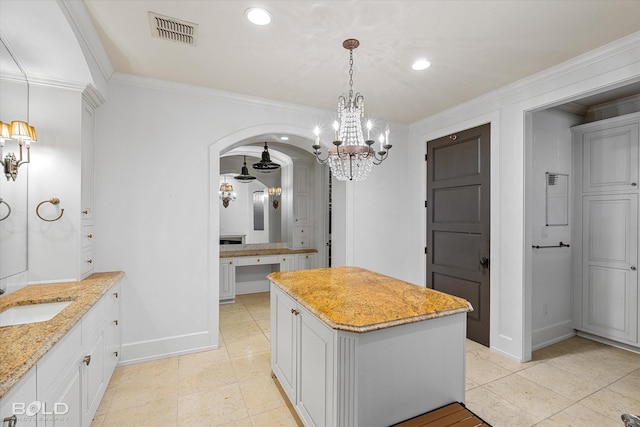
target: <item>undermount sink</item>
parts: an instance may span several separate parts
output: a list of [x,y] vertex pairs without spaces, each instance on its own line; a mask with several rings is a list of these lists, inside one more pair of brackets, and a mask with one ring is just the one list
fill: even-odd
[[0,313],[0,327],[39,322],[50,320],[70,304],[74,301],[64,301],[62,302],[58,302],[22,305],[12,307]]

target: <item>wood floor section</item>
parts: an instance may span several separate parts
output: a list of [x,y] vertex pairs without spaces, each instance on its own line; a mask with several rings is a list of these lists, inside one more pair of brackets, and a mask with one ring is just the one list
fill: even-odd
[[394,425],[393,427],[477,427],[481,426],[492,427],[485,422],[463,406],[462,404],[456,402],[403,422]]

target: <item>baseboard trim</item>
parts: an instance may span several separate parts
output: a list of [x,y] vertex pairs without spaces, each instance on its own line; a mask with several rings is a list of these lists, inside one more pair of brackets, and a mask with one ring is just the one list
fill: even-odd
[[199,352],[204,351],[217,349],[219,345],[210,345],[210,333],[206,331],[195,333],[152,340],[142,341],[122,344],[121,351],[122,356],[117,366],[133,364]]
[[640,354],[640,347],[635,346],[624,343],[619,342],[582,331],[576,331],[578,336],[608,345]]
[[566,320],[549,326],[532,331],[532,350],[535,351],[564,340],[576,335],[576,333],[571,320]]

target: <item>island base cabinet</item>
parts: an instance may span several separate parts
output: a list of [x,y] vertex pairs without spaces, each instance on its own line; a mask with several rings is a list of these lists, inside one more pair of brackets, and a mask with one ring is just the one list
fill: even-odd
[[36,416],[32,413],[27,413],[27,409],[32,402],[36,401],[37,394],[36,391],[36,375],[35,370],[31,370],[25,376],[12,390],[0,400],[0,422],[5,421],[0,425],[4,426],[9,425],[9,420],[14,419],[17,427],[36,427]]
[[366,427],[379,427],[388,426],[414,417],[453,402],[464,402],[465,378],[466,312],[396,326],[363,333],[356,333],[333,329],[272,283],[271,288],[271,356],[273,372],[305,426]]

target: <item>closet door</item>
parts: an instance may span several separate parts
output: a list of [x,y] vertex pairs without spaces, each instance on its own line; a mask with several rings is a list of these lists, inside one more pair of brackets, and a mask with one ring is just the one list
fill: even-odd
[[582,247],[583,306],[582,315],[582,325],[586,331],[631,343],[638,343],[638,281],[636,265],[638,257],[638,194],[620,194],[618,195],[605,195],[583,196]]

